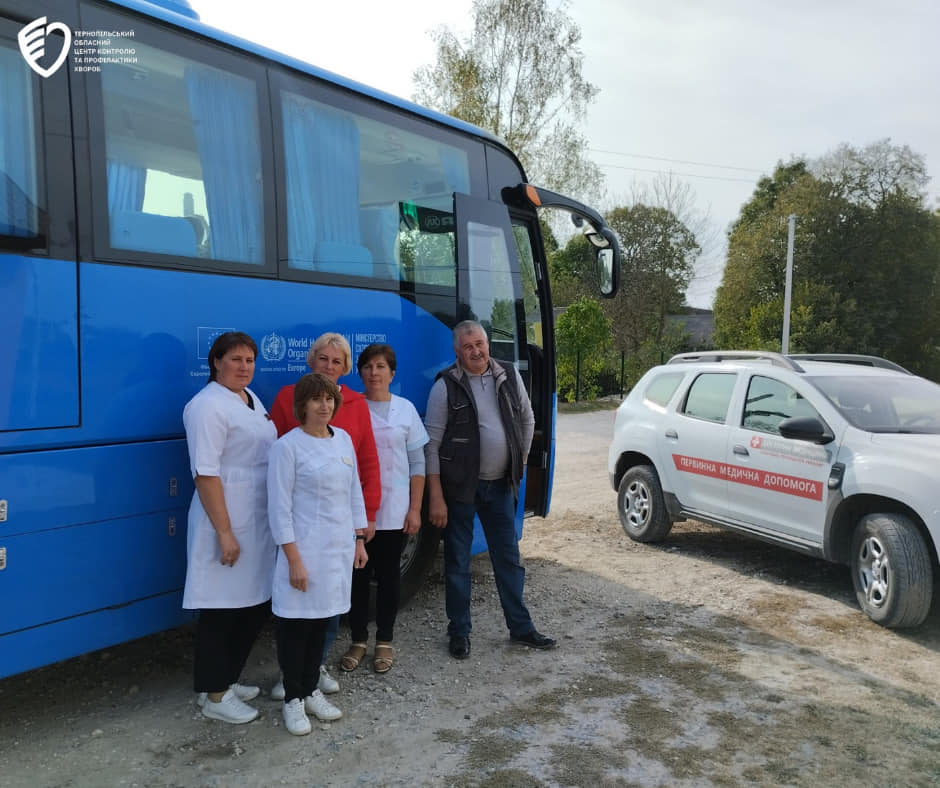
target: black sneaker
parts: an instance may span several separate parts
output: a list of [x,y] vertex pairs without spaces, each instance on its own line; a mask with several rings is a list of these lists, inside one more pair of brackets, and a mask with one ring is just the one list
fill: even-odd
[[461,660],[468,658],[470,654],[471,646],[469,637],[463,636],[450,636],[449,651],[452,657]]
[[511,641],[523,644],[532,648],[541,650],[550,649],[556,646],[556,640],[546,636],[533,629],[528,633],[518,636],[511,636]]

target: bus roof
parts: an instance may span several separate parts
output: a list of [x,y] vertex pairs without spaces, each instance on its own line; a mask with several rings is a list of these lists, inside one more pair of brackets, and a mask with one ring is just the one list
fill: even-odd
[[318,78],[348,90],[406,110],[435,122],[457,129],[495,144],[507,151],[518,161],[502,139],[488,131],[474,125],[427,108],[397,96],[360,83],[285,54],[204,24],[186,0],[106,0],[110,4],[124,7],[155,19],[161,20],[236,48],[256,55]]

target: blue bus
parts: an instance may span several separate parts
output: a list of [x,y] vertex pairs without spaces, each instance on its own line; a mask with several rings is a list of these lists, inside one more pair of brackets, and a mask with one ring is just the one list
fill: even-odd
[[[453,360],[450,328],[472,316],[489,328],[493,356],[516,364],[530,392],[538,424],[518,514],[546,515],[550,503],[556,402],[552,315],[546,257],[536,208],[564,210],[595,245],[604,295],[614,293],[619,265],[617,239],[595,210],[529,183],[515,155],[492,134],[204,26],[184,0],[0,0],[0,400],[0,677],[180,625],[192,615],[181,609],[187,511],[193,489],[181,419],[182,406],[208,381],[207,352],[218,333],[234,329],[249,332],[260,346],[253,388],[269,407],[277,391],[304,373],[307,347],[324,330],[346,335],[355,354],[374,340],[392,344],[400,357],[394,390],[423,409],[435,374]],[[402,556],[406,595],[421,583],[438,546],[438,530],[425,526]]]

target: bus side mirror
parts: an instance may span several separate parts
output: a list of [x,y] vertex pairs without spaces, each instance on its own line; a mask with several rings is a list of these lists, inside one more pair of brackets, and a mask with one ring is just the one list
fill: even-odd
[[614,252],[610,247],[596,250],[596,262],[598,281],[600,285],[600,292],[603,297],[611,298],[614,294]]

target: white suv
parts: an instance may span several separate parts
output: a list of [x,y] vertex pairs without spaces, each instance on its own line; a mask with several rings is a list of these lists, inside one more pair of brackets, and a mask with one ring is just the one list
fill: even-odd
[[726,351],[680,355],[646,373],[618,409],[608,464],[623,527],[630,538],[643,543],[665,539],[675,521],[690,518],[728,528],[825,559],[850,565],[858,602],[871,619],[887,627],[918,626],[929,612],[940,536],[940,387],[884,360],[866,356],[790,356],[758,351]]

